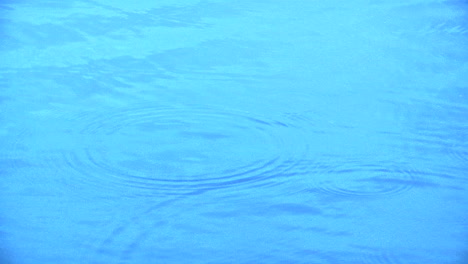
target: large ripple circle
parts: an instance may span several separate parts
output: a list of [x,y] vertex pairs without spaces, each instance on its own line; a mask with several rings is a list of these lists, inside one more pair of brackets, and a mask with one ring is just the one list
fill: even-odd
[[303,146],[294,146],[289,139],[294,137],[294,130],[280,121],[257,117],[247,112],[227,110],[194,108],[159,108],[148,107],[121,110],[110,113],[88,114],[76,119],[79,128],[75,132],[79,146],[64,152],[66,168],[79,173],[81,179],[88,184],[92,183],[113,187],[124,186],[166,193],[176,193],[223,188],[246,184],[254,185],[273,184],[272,180],[293,166],[294,155],[301,153]]

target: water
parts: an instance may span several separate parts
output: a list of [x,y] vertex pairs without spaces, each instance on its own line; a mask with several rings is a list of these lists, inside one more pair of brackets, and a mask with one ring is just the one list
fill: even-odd
[[468,177],[468,102],[467,1],[440,1],[242,1],[109,1],[101,0],[51,1],[4,0],[0,4],[0,207],[0,263],[22,264],[55,263],[358,263],[370,264],[425,263],[468,264]]

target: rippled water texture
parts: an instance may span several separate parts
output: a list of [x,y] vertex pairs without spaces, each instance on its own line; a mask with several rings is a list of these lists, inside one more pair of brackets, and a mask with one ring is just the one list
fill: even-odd
[[460,0],[384,1],[199,1],[9,0],[0,2],[0,263],[18,264],[59,263],[79,264],[214,263],[421,264],[468,264],[468,25],[468,2]]

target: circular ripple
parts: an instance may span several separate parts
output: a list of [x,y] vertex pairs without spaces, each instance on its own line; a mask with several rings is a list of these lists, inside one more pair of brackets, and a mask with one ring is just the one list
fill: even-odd
[[393,195],[404,192],[416,186],[425,186],[424,182],[419,180],[414,176],[418,174],[415,170],[408,169],[404,166],[388,162],[380,162],[373,164],[360,163],[355,161],[345,161],[336,164],[339,165],[321,165],[322,173],[316,177],[316,185],[319,190],[323,192],[341,196],[368,197],[384,196]]
[[69,172],[73,170],[87,184],[91,183],[109,187],[124,186],[167,193],[176,193],[223,188],[244,184],[257,185],[274,184],[275,181],[269,181],[294,167],[297,156],[302,155],[308,146],[298,139],[300,131],[281,121],[252,116],[250,113],[215,109],[187,108],[173,108],[163,109],[148,107],[142,108],[126,109],[112,113],[90,114],[75,119],[78,128],[74,138],[79,144],[62,153],[62,162],[57,162],[57,158],[52,158],[54,163]]

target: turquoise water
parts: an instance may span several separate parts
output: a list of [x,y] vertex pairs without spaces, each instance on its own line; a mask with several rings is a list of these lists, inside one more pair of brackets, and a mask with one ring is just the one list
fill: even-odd
[[2,0],[0,6],[0,263],[18,264],[59,263],[168,263],[278,263],[373,264],[468,263],[468,49],[468,3],[462,0],[302,1],[198,1],[22,0]]

